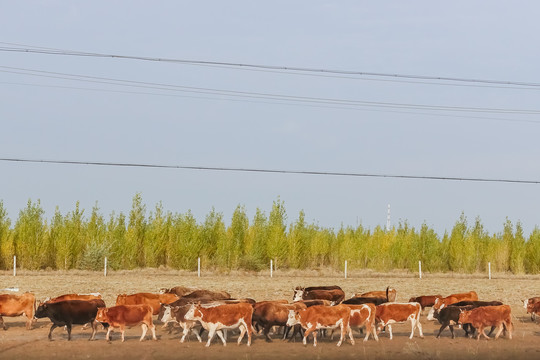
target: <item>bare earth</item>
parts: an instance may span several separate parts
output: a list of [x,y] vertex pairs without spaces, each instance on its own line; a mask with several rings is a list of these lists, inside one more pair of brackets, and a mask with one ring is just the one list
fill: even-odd
[[538,284],[540,276],[515,276],[500,274],[489,280],[483,275],[425,274],[421,280],[414,274],[402,272],[378,273],[367,271],[351,272],[347,280],[340,274],[328,270],[308,271],[276,271],[271,279],[268,273],[251,273],[237,272],[228,274],[206,273],[199,279],[196,273],[158,269],[139,270],[111,272],[105,278],[101,272],[63,271],[20,271],[15,278],[11,272],[0,272],[0,288],[19,287],[21,292],[32,291],[38,300],[68,293],[101,292],[108,306],[114,305],[117,293],[156,292],[162,287],[183,286],[229,291],[233,297],[249,297],[257,300],[292,299],[292,290],[295,286],[340,285],[348,297],[357,292],[385,289],[388,285],[398,289],[398,301],[406,301],[412,296],[438,294],[447,295],[451,293],[475,290],[481,300],[499,300],[512,306],[515,330],[513,339],[483,340],[478,341],[465,338],[461,329],[456,330],[457,339],[451,340],[449,330],[444,331],[441,339],[434,338],[440,325],[422,318],[425,338],[421,340],[417,335],[409,341],[410,323],[394,325],[394,338],[391,342],[386,334],[382,334],[379,342],[371,340],[364,343],[356,332],[356,345],[352,346],[347,340],[339,349],[335,340],[321,339],[317,348],[310,344],[304,347],[299,339],[293,343],[282,342],[276,334],[273,343],[266,343],[261,336],[254,336],[251,348],[247,347],[245,339],[240,347],[235,344],[236,335],[231,335],[227,346],[223,347],[216,337],[211,347],[206,348],[193,337],[182,345],[176,330],[169,334],[155,320],[159,341],[137,341],[141,333],[140,326],[128,329],[125,343],[120,342],[119,333],[115,333],[111,344],[104,341],[105,333],[101,328],[95,341],[88,341],[91,332],[75,325],[71,341],[67,342],[67,333],[58,327],[53,333],[53,341],[46,340],[51,321],[41,318],[30,331],[25,329],[25,317],[5,318],[8,328],[7,332],[0,330],[0,359],[52,358],[57,359],[99,359],[103,358],[126,359],[281,359],[387,359],[475,359],[540,358],[540,327],[527,316],[520,300],[539,295]]

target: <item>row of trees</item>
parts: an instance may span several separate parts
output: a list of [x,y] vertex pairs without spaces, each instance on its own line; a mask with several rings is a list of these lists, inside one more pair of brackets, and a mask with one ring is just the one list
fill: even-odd
[[3,204],[0,200],[0,269],[11,269],[13,255],[17,256],[18,267],[29,269],[101,269],[105,255],[113,269],[125,269],[166,266],[171,268],[195,270],[199,256],[204,266],[229,270],[236,269],[259,270],[266,268],[271,258],[282,268],[302,269],[329,266],[340,270],[347,259],[350,269],[372,269],[376,270],[405,269],[414,271],[421,259],[424,271],[484,272],[491,261],[493,271],[510,271],[514,273],[540,273],[540,231],[537,227],[526,240],[520,222],[514,225],[507,220],[500,233],[489,235],[478,218],[470,226],[463,213],[450,232],[441,237],[425,224],[418,229],[402,223],[387,232],[379,226],[371,230],[361,226],[330,229],[306,222],[304,211],[300,212],[297,219],[288,224],[284,204],[278,197],[268,214],[257,208],[253,219],[249,219],[243,206],[236,207],[228,226],[222,214],[212,209],[200,224],[189,210],[182,215],[165,211],[160,203],[148,214],[140,194],[135,194],[129,215],[113,213],[106,219],[96,205],[88,215],[76,204],[75,209],[63,215],[57,210],[50,221],[45,218],[40,202],[29,201],[26,208],[20,211],[18,219],[12,225]]

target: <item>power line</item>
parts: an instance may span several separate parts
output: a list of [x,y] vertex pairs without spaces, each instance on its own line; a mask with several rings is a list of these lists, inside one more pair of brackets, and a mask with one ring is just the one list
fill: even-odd
[[452,77],[442,76],[417,75],[393,73],[369,72],[353,70],[347,70],[316,68],[257,64],[225,62],[219,61],[199,60],[136,56],[117,54],[110,54],[56,49],[52,48],[38,47],[28,45],[0,42],[0,44],[14,45],[19,47],[0,47],[0,51],[5,52],[33,53],[40,54],[69,56],[111,58],[158,62],[164,62],[205,66],[220,66],[241,69],[252,69],[275,70],[289,72],[295,72],[317,74],[332,74],[376,77],[439,81],[499,85],[510,85],[528,87],[540,87],[540,83],[516,81],[484,79]]
[[488,113],[505,114],[536,115],[540,114],[540,110],[532,109],[519,109],[491,108],[456,106],[436,105],[405,103],[381,102],[345,99],[301,96],[233,90],[187,86],[120,79],[113,78],[54,72],[39,70],[4,66],[0,66],[2,72],[43,77],[56,78],[66,80],[87,82],[130,87],[155,89],[169,91],[175,91],[224,96],[233,97],[239,97],[308,103],[348,106],[370,107],[390,109],[459,112]]
[[294,170],[274,169],[246,168],[224,167],[191,166],[181,165],[147,164],[137,163],[104,162],[86,161],[52,160],[24,159],[22,158],[0,158],[0,161],[9,162],[35,163],[52,164],[97,166],[120,167],[154,168],[163,169],[173,169],[196,170],[236,172],[262,173],[307,175],[330,176],[360,177],[383,178],[411,179],[453,181],[484,182],[506,183],[529,184],[540,184],[540,180],[522,180],[512,179],[490,178],[453,177],[441,176],[404,175],[388,174],[361,173],[345,172],[309,171]]

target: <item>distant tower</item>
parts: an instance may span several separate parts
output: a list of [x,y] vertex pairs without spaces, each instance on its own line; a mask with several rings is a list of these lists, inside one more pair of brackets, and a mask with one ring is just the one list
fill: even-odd
[[390,231],[390,204],[388,204],[387,216],[386,231]]

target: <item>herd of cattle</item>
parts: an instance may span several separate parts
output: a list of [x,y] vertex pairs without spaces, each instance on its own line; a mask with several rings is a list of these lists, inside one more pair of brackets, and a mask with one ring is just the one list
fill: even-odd
[[[204,331],[209,332],[206,347],[210,345],[216,334],[226,346],[227,330],[236,329],[240,331],[237,342],[240,343],[247,333],[247,346],[251,345],[252,332],[262,333],[267,341],[272,342],[271,330],[275,336],[283,327],[283,339],[293,340],[300,334],[305,345],[310,334],[316,347],[318,330],[327,336],[332,336],[334,329],[340,329],[340,339],[336,345],[340,346],[347,336],[354,345],[353,328],[365,333],[364,342],[371,337],[378,342],[378,333],[384,330],[392,340],[392,324],[410,321],[411,331],[409,338],[413,338],[415,331],[423,338],[420,316],[426,307],[430,307],[427,320],[437,320],[441,324],[437,339],[448,326],[454,339],[454,325],[462,328],[467,336],[488,337],[496,329],[495,339],[503,332],[511,340],[513,326],[510,306],[498,301],[479,301],[477,293],[473,291],[446,296],[436,295],[412,297],[407,303],[396,302],[397,294],[395,289],[357,294],[346,301],[344,292],[339,286],[297,287],[294,291],[293,302],[287,300],[257,301],[248,298],[233,299],[228,292],[194,289],[179,286],[169,289],[163,289],[158,293],[118,294],[115,306],[107,307],[99,293],[85,294],[68,294],[36,303],[35,297],[31,292],[22,295],[0,294],[0,324],[7,329],[2,316],[19,316],[23,314],[27,316],[26,328],[31,329],[34,322],[40,318],[48,318],[53,322],[47,337],[51,340],[53,330],[57,327],[65,327],[70,341],[72,325],[90,325],[92,329],[90,340],[94,339],[99,323],[107,330],[106,340],[110,342],[112,329],[119,328],[124,342],[125,327],[142,325],[141,342],[150,328],[153,339],[157,341],[153,316],[163,323],[163,328],[170,327],[169,323],[177,323],[183,331],[180,341],[184,342],[191,331],[200,343]],[[524,305],[533,320],[540,311],[540,296],[524,300]],[[484,331],[486,327],[491,328],[488,336]],[[332,329],[332,334],[326,333],[326,329]]]

